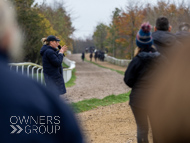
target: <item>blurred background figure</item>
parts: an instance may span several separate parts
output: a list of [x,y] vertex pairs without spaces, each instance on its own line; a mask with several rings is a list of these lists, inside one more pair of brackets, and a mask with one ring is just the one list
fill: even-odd
[[[167,47],[175,50],[168,50],[166,55],[170,58],[169,61],[165,61],[157,67],[154,73],[154,80],[148,80],[151,84],[151,88],[146,88],[143,92],[144,94],[149,95],[147,102],[149,102],[148,106],[150,119],[151,124],[154,138],[154,143],[190,143],[190,138],[189,134],[190,130],[190,116],[189,112],[190,108],[190,87],[189,89],[190,81],[190,68],[189,64],[190,58],[189,54],[190,50],[189,29],[189,24],[183,22],[179,27],[179,32],[176,33],[176,37],[172,36],[174,40],[170,40],[166,37],[162,36],[163,42],[163,47],[159,48],[167,48],[165,45],[170,42],[172,46]],[[181,42],[180,46],[177,44],[172,44],[173,43],[179,43],[177,39]],[[167,31],[167,35],[170,35]],[[161,38],[161,36],[157,35]],[[176,45],[178,45],[177,49]]]
[[90,48],[86,47],[85,52],[88,53],[89,49]]
[[95,60],[96,61],[97,61],[98,55],[98,51],[97,49],[94,56]]
[[85,57],[85,53],[83,52],[81,57],[84,62]]
[[89,58],[90,56],[90,61],[92,61],[93,55],[93,53],[91,51]]
[[0,70],[0,92],[1,90],[0,99],[0,122],[1,128],[0,133],[1,143],[11,143],[15,142],[24,143],[42,143],[40,142],[49,143],[82,143],[83,139],[76,120],[72,112],[69,107],[56,96],[54,95],[53,91],[48,90],[38,83],[10,70],[8,66],[9,58],[17,58],[22,50],[20,44],[22,37],[15,18],[15,12],[13,6],[7,1],[1,0],[0,3]]
[[154,131],[154,135],[157,143],[190,143],[190,137],[189,135],[190,131],[190,113],[189,115],[190,107],[190,87],[189,89],[190,81],[190,68],[189,64],[190,58],[189,54],[190,52],[190,42],[186,43],[187,44],[177,50],[175,56],[169,56],[173,57],[167,65],[162,67],[157,67],[157,68],[154,80],[152,83],[153,88],[146,94],[151,94],[151,100],[149,101],[150,105],[149,109],[151,110],[152,124]]
[[101,61],[104,62],[105,56],[105,52],[101,51]]

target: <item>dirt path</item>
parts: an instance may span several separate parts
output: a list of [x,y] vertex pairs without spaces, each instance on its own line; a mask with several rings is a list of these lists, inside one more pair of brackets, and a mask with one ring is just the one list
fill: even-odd
[[[137,143],[136,134],[136,126],[134,118],[130,108],[128,104],[128,102],[124,103],[122,103],[104,107],[100,107],[96,109],[82,113],[78,114],[79,119],[81,123],[81,127],[87,143]],[[152,137],[150,133],[149,138],[149,143],[152,143]]]
[[70,55],[67,57],[71,60],[76,61],[76,74],[77,78],[76,81],[76,85],[67,89],[67,94],[63,96],[69,100],[69,102],[75,102],[80,101],[86,99],[97,98],[101,99],[107,96],[112,94],[116,95],[124,93],[126,93],[130,90],[125,84],[123,81],[123,75],[117,73],[117,72],[107,69],[101,68],[93,64],[87,62],[83,62],[81,59],[81,54],[73,54],[75,55]]
[[82,113],[79,114],[79,117],[82,122],[81,123],[82,129],[83,127],[83,132],[85,136],[88,143],[129,143],[136,142],[136,129],[134,119],[132,115],[131,111],[128,105],[128,103],[121,103],[123,104],[118,104],[104,107],[100,107],[97,109]]
[[[89,111],[77,114],[77,117],[79,120],[80,125],[86,141],[86,143],[137,143],[136,136],[136,126],[135,121],[130,108],[127,101],[126,103],[122,103],[104,107],[100,107],[96,109]],[[66,98],[68,98],[70,102],[75,102],[86,99],[95,98],[102,98],[111,94],[119,95],[118,94],[129,92],[127,91],[131,90],[124,84],[123,80],[123,76],[115,72],[108,69],[101,68],[93,64],[86,62],[82,62],[80,56],[82,55],[80,54],[76,55],[72,55],[67,57],[70,59],[76,61],[76,72],[77,76],[76,85],[72,87],[67,89],[67,93]],[[113,66],[109,68],[114,68]]]

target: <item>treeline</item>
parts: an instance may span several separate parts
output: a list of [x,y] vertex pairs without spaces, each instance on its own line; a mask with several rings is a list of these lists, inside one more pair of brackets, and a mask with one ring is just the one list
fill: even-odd
[[177,3],[171,2],[168,0],[167,2],[161,1],[157,1],[157,5],[150,5],[152,4],[148,3],[145,5],[141,5],[137,3],[132,2],[127,4],[126,9],[122,9],[116,8],[112,13],[112,20],[110,24],[106,25],[102,23],[98,24],[93,35],[93,39],[97,48],[103,50],[105,50],[105,48],[108,48],[108,54],[117,58],[125,58],[129,59],[133,58],[133,56],[134,50],[136,46],[135,41],[136,35],[139,29],[140,25],[144,22],[149,21],[154,28],[156,20],[159,16],[165,16],[169,19],[171,27],[172,26],[173,27],[172,32],[177,32],[179,24],[182,22],[185,22],[190,23],[190,8],[184,1],[180,1]]
[[80,53],[85,52],[86,48],[93,47],[95,46],[94,43],[93,39],[90,37],[88,37],[85,39],[78,38],[73,40],[73,53]]
[[73,33],[75,29],[72,25],[70,14],[67,13],[62,3],[55,1],[54,2],[53,7],[48,5],[45,2],[40,5],[34,3],[34,0],[11,0],[15,6],[17,14],[17,18],[20,26],[23,32],[24,41],[24,53],[24,61],[37,63],[40,64],[42,59],[39,53],[41,46],[42,48],[41,38],[46,37],[49,35],[53,35],[58,36],[61,40],[61,45],[62,45],[66,44],[72,51],[72,39],[68,37]]

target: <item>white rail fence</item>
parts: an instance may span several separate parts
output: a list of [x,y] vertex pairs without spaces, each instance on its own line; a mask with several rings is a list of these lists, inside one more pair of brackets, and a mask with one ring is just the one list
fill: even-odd
[[63,69],[63,77],[66,84],[71,78],[72,76],[72,71],[76,66],[76,62],[74,61],[69,60],[68,58],[64,57],[63,61],[65,64],[69,66],[69,68],[67,68]]
[[107,56],[107,54],[105,54],[105,60],[110,63],[121,66],[127,67],[128,65],[131,61],[132,60],[119,59],[113,58],[115,57]]
[[[21,72],[22,74],[26,74],[27,76],[37,80],[39,82],[41,82],[41,84],[44,84],[43,67],[34,63],[29,62],[26,62],[22,63],[9,63],[10,69],[11,70],[15,70],[17,72]],[[66,84],[71,78],[72,76],[72,71],[75,67],[75,62],[68,59],[69,58],[64,57],[63,61],[67,66],[68,64],[69,68],[63,68],[63,77]]]

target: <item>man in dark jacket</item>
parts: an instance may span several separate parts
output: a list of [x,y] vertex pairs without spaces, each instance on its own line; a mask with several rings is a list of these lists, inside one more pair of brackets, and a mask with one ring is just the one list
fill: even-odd
[[93,53],[91,51],[89,58],[90,56],[90,61],[92,61]]
[[43,71],[46,84],[46,85],[48,88],[52,88],[54,86],[59,90],[59,94],[65,94],[66,92],[65,84],[64,81],[62,73],[60,70],[62,63],[64,55],[63,53],[67,50],[67,47],[65,46],[63,46],[58,53],[56,48],[58,47],[59,43],[58,43],[60,40],[56,38],[57,37],[50,35],[52,36],[48,36],[46,41],[47,41],[48,44],[43,46],[40,51],[41,56],[42,54],[43,60]]
[[169,24],[169,22],[167,18],[165,17],[159,17],[156,21],[155,31],[152,35],[154,41],[154,45],[158,51],[159,52],[164,56],[167,57],[169,56],[169,54],[173,53],[176,49],[181,47],[182,46],[180,42],[178,41],[177,40],[176,36],[173,34],[171,32],[172,27]]
[[8,56],[16,49],[17,53],[21,51],[20,46],[16,43],[20,43],[18,39],[21,39],[20,33],[17,27],[15,27],[16,21],[14,15],[14,13],[13,6],[8,3],[8,1],[0,1],[1,16],[0,31],[0,69],[0,118],[0,123],[1,127],[0,132],[0,143],[14,143],[12,142],[22,143],[82,143],[82,137],[78,126],[76,120],[71,111],[65,103],[60,101],[58,97],[54,96],[53,92],[48,90],[41,85],[30,79],[29,79],[10,70],[8,66]]
[[82,52],[82,56],[81,57],[84,62],[85,56],[85,52]]

